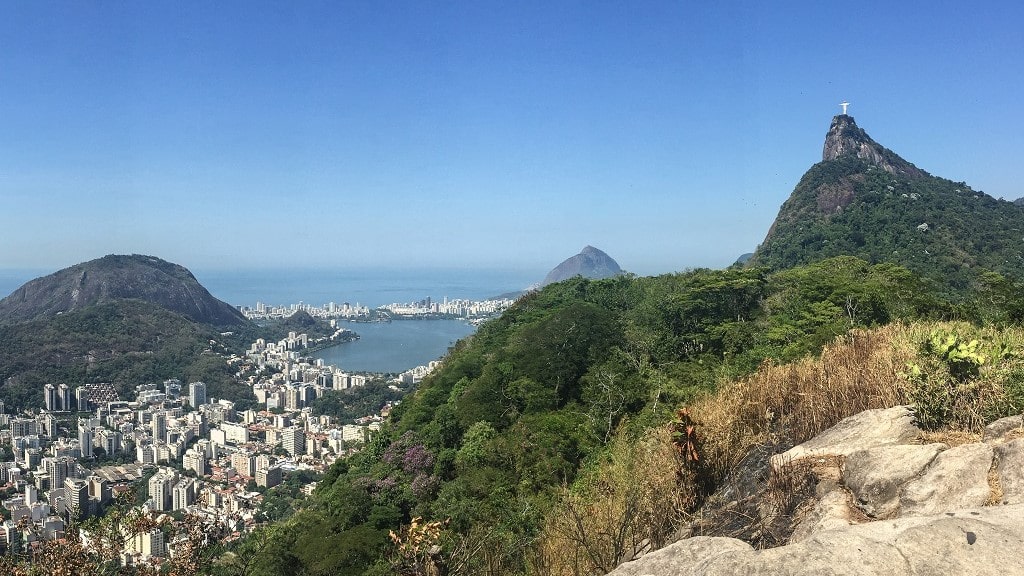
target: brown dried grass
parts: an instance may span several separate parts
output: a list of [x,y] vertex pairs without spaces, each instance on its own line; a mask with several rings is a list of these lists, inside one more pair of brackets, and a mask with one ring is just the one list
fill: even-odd
[[900,376],[914,352],[904,337],[906,327],[895,324],[868,331],[855,331],[826,347],[818,358],[810,358],[780,367],[766,361],[757,373],[745,379],[729,383],[694,404],[690,410],[699,426],[704,460],[717,478],[723,478],[753,446],[778,442],[780,434],[793,443],[803,442],[835,424],[841,419],[867,409],[889,407],[905,403],[908,396],[905,382]]
[[530,573],[551,576],[575,576],[607,573],[620,564],[648,551],[663,547],[685,518],[685,510],[694,504],[694,484],[682,471],[680,458],[666,426],[650,430],[639,442],[620,435],[613,442],[608,459],[570,489],[564,488],[558,509],[549,515],[543,531],[529,555]]
[[916,443],[923,444],[941,443],[951,447],[980,442],[981,440],[981,434],[973,432],[961,430],[940,430],[936,431],[923,431],[915,438]]

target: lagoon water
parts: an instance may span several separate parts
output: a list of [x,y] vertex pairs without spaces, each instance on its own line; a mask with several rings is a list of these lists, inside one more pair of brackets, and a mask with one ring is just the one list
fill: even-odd
[[[364,268],[340,270],[289,270],[197,271],[197,279],[217,297],[235,305],[254,306],[257,301],[276,306],[301,302],[320,306],[329,302],[359,304],[374,307],[386,304],[418,301],[429,297],[435,300],[462,298],[480,300],[523,289],[544,276],[537,271],[450,269],[399,269]],[[458,320],[397,320],[390,323],[342,323],[345,327],[358,333],[361,339],[319,351],[314,356],[347,371],[362,372],[401,372],[439,358],[458,340],[473,333],[475,327]]]
[[402,320],[389,323],[342,323],[345,327],[358,333],[361,339],[328,348],[314,354],[314,357],[323,359],[326,364],[335,365],[346,371],[389,372],[401,372],[419,365],[423,365],[442,356],[460,339],[473,333],[475,329],[468,323],[457,320]]

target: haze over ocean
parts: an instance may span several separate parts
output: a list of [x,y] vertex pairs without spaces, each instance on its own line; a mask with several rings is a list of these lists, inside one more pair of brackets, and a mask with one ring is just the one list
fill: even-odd
[[478,300],[490,298],[508,292],[522,290],[544,278],[544,271],[484,269],[349,268],[345,269],[212,270],[194,271],[195,276],[214,296],[236,306],[253,306],[258,301],[276,306],[301,302],[318,306],[332,301],[338,303],[346,302],[374,307],[386,304],[418,301],[430,297],[435,300],[460,298]]
[[[253,306],[258,301],[275,305],[282,305],[302,302],[319,306],[331,301],[355,303],[374,307],[389,303],[418,301],[428,297],[436,299],[450,298],[486,299],[508,292],[522,290],[544,278],[545,270],[447,268],[443,269],[409,268],[364,268],[335,269],[292,269],[192,270],[198,281],[216,297],[235,306]],[[57,271],[32,269],[0,269],[0,299],[30,280]]]

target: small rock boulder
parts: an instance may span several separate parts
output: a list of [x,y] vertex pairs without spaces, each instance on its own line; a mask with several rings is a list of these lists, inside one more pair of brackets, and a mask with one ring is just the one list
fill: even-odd
[[1024,438],[1024,416],[1019,415],[1002,418],[995,421],[986,426],[983,436],[983,441],[987,443],[999,443],[1018,438]]

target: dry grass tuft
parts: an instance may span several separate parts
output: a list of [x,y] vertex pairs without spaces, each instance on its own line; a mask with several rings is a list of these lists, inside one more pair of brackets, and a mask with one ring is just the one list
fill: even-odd
[[899,324],[868,331],[856,331],[825,348],[819,357],[781,366],[766,362],[757,373],[747,379],[730,383],[696,403],[690,410],[699,426],[705,461],[713,470],[717,478],[723,478],[753,446],[777,443],[780,435],[795,443],[803,442],[835,424],[841,419],[867,409],[888,407],[904,403],[908,397],[905,382],[899,377],[913,353],[899,336],[905,328]]
[[950,447],[954,447],[966,444],[976,443],[981,441],[981,434],[974,432],[959,430],[939,430],[937,431],[922,431],[914,441],[919,444],[925,444],[940,443],[945,444]]
[[[922,442],[940,442],[953,446],[976,441],[984,424],[998,417],[1024,411],[1024,330],[1017,328],[979,328],[960,323],[893,324],[869,330],[856,330],[827,346],[819,356],[780,366],[766,360],[755,375],[725,384],[682,410],[687,425],[686,452],[693,457],[683,463],[666,428],[659,429],[638,446],[621,438],[613,443],[611,458],[571,490],[566,488],[534,546],[531,573],[561,576],[605,573],[638,551],[658,549],[687,518],[686,513],[718,486],[728,497],[713,495],[692,528],[701,534],[714,524],[719,535],[734,535],[763,548],[784,542],[821,482],[829,482],[842,463],[806,461],[771,470],[767,459],[779,450],[810,439],[844,418],[866,410],[917,403],[919,420],[926,413],[936,425],[918,439]],[[950,370],[950,361],[925,345],[935,334],[956,336],[966,342],[979,341],[977,350],[987,358],[967,379]],[[1002,497],[998,477],[989,472],[993,504]]]
[[531,573],[553,576],[570,576],[607,573],[623,562],[667,544],[671,535],[686,519],[685,511],[694,505],[695,485],[682,469],[681,459],[666,427],[649,430],[647,437],[635,441],[619,435],[612,443],[609,459],[579,481],[572,489],[564,488],[559,508],[547,517],[547,522],[530,555]]

